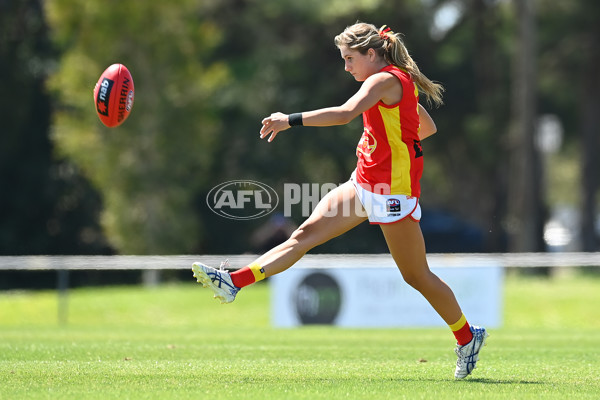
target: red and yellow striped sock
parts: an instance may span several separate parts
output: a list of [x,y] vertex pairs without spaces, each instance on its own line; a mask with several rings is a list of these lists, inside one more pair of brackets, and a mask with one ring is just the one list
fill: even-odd
[[449,325],[449,326],[453,333],[459,345],[463,345],[467,344],[471,341],[473,336],[470,327],[469,323],[468,323],[464,314],[462,314],[460,318],[456,323]]
[[233,283],[236,287],[240,288],[244,287],[261,280],[265,279],[265,274],[264,270],[261,266],[256,263],[253,263],[230,274]]

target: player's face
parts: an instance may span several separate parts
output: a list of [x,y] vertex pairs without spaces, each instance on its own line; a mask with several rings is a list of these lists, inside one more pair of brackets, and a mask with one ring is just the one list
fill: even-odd
[[375,58],[374,50],[370,49],[366,54],[361,54],[359,51],[351,49],[345,46],[340,47],[340,52],[345,64],[345,71],[349,72],[357,81],[361,82],[367,79],[371,75],[377,72],[378,69],[374,62]]

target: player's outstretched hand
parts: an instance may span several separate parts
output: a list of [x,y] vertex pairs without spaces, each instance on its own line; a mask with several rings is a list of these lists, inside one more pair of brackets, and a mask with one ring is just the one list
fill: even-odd
[[268,142],[272,142],[275,138],[279,132],[286,130],[290,128],[289,121],[289,115],[278,112],[270,115],[262,120],[262,127],[260,131],[260,138],[263,139],[268,136]]

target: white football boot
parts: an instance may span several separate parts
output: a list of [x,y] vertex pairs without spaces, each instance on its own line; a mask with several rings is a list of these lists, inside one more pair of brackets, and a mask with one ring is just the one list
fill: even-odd
[[224,269],[224,266],[228,266],[228,261],[226,261],[221,263],[219,270],[198,262],[193,263],[192,268],[193,274],[197,281],[203,285],[203,287],[207,287],[212,290],[216,299],[220,300],[221,304],[229,303],[233,302],[240,289],[233,284],[230,274],[227,270]]
[[458,358],[456,365],[455,376],[456,379],[462,379],[469,375],[476,368],[476,364],[479,359],[479,353],[483,345],[485,345],[485,341],[488,335],[484,327],[472,326],[470,328],[473,335],[472,341],[465,345],[457,345],[455,352],[457,354]]

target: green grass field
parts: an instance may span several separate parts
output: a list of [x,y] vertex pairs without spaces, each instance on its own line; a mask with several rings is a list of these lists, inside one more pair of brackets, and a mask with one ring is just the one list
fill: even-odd
[[63,327],[57,325],[57,296],[54,291],[32,292],[0,292],[0,399],[143,399],[337,399],[341,398],[358,399],[527,399],[554,398],[559,399],[600,398],[600,276],[580,275],[549,279],[511,275],[506,278],[504,327],[492,330],[474,375],[462,381],[453,380],[455,358],[453,337],[447,328],[425,329],[342,329],[324,326],[295,329],[274,329],[269,324],[269,292],[266,283],[247,288],[233,304],[221,305],[212,299],[209,292],[196,284],[165,285],[157,288],[125,287],[71,290],[69,296],[69,324]]

